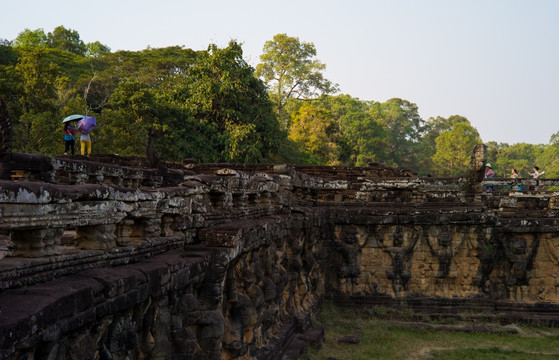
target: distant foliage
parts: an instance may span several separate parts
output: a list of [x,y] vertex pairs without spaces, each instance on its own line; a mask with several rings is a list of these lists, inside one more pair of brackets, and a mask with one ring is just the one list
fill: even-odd
[[442,176],[448,175],[452,176],[461,175],[468,171],[473,148],[482,141],[476,129],[471,126],[468,122],[461,122],[454,125],[452,129],[441,133],[435,140],[436,146],[436,152],[432,159],[434,164],[433,171],[435,175]]
[[[337,87],[323,76],[325,65],[318,60],[315,45],[281,33],[265,43],[260,63],[255,69],[244,60],[241,45],[233,40],[224,49],[211,44],[202,52],[176,46],[138,51],[114,51],[99,42],[84,43],[76,31],[60,26],[51,31],[25,29],[12,41],[0,40],[0,96],[6,104],[13,123],[13,151],[54,155],[63,153],[62,119],[72,113],[96,116],[98,125],[92,134],[93,152],[145,156],[149,129],[153,129],[156,149],[163,160],[176,161],[192,157],[201,162],[280,162],[325,165],[363,166],[376,162],[414,171],[421,175],[448,176],[461,175],[467,171],[473,147],[482,141],[477,131],[465,117],[458,115],[421,119],[416,103],[395,97],[384,102],[359,100],[348,94],[336,95]],[[512,167],[519,170],[521,177],[527,177],[529,169],[537,164],[550,177],[559,177],[559,131],[551,136],[549,145],[488,143],[488,161],[492,163],[497,176],[508,176]]]

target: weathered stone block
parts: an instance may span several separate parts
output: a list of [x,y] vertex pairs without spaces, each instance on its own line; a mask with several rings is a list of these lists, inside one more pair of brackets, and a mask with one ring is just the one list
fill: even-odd
[[82,249],[95,250],[105,250],[113,248],[116,246],[116,236],[115,234],[116,224],[107,224],[105,225],[81,226],[77,227],[76,242],[77,246]]

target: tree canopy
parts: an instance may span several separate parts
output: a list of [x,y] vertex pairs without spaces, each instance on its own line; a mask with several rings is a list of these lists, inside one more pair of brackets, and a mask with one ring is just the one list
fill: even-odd
[[[6,104],[13,123],[13,150],[51,155],[61,154],[63,149],[61,120],[69,114],[84,114],[97,117],[98,126],[92,134],[94,152],[144,156],[149,130],[154,128],[157,135],[155,144],[163,160],[176,161],[192,157],[201,162],[282,162],[329,165],[365,166],[372,162],[381,162],[393,167],[409,169],[421,175],[454,176],[466,173],[474,146],[483,141],[468,119],[460,115],[422,119],[417,105],[407,99],[393,98],[386,101],[361,100],[348,94],[334,95],[338,88],[323,76],[325,65],[318,59],[315,45],[280,33],[265,43],[260,63],[254,68],[245,61],[241,44],[233,40],[223,49],[211,43],[206,49],[197,51],[179,46],[112,52],[110,48],[97,41],[85,44],[76,31],[59,26],[47,33],[42,29],[25,29],[12,41],[0,40],[0,96]],[[559,131],[550,136],[550,144],[509,144],[488,142],[488,155],[497,176],[507,176],[514,166],[524,177],[535,164],[546,171],[546,176],[559,176]]]
[[314,98],[321,95],[335,93],[338,87],[323,77],[323,72],[327,65],[314,58],[317,53],[314,44],[300,41],[297,37],[291,37],[286,34],[276,34],[273,39],[264,44],[263,53],[260,57],[260,62],[257,66],[256,75],[262,78],[265,83],[270,87],[270,96],[275,103],[278,115],[282,116],[287,99],[292,98],[300,100]]

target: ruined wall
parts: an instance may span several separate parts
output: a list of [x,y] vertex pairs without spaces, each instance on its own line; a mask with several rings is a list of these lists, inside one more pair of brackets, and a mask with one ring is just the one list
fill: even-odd
[[[0,181],[0,359],[261,359],[296,358],[305,342],[314,345],[320,342],[321,330],[311,328],[311,318],[325,297],[342,304],[406,305],[430,313],[479,312],[502,321],[535,320],[559,326],[559,305],[557,273],[559,266],[559,193],[549,192],[511,192],[504,178],[501,191],[483,194],[473,175],[462,178],[420,178],[408,172],[373,164],[365,168],[292,166],[287,165],[165,164],[158,169],[149,169],[145,159],[98,155],[89,159],[80,157],[45,157],[11,153],[4,169],[24,171],[24,178]],[[546,179],[546,185],[559,185],[559,181]]]

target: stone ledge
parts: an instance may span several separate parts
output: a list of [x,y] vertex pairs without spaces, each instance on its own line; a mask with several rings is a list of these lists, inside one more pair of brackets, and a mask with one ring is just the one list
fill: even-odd
[[110,267],[138,262],[148,257],[155,256],[170,250],[181,248],[185,245],[185,239],[161,238],[148,242],[144,242],[125,247],[118,247],[109,251],[101,250],[72,250],[72,253],[64,255],[36,258],[27,258],[13,257],[1,259],[0,266],[0,291],[12,288],[29,286],[38,283],[50,281],[59,277],[73,274],[82,271],[94,268]]
[[513,324],[517,323],[538,326],[559,327],[559,304],[547,303],[527,303],[487,299],[489,298],[452,298],[413,296],[409,296],[397,298],[384,294],[372,294],[368,295],[323,295],[324,300],[329,300],[338,306],[351,307],[367,307],[376,306],[392,308],[399,310],[407,309],[412,311],[414,316],[420,318],[426,316],[441,319],[450,319],[476,321],[484,322],[489,321],[501,324]]
[[[125,310],[130,309],[152,297],[160,297],[163,291],[176,290],[187,288],[194,282],[200,282],[209,263],[209,252],[199,252],[195,255],[178,252],[169,252],[136,264],[120,267],[116,269],[96,269],[82,272],[75,275],[54,280],[46,284],[41,284],[22,289],[9,290],[0,294],[0,349],[6,353],[15,351],[14,345],[23,343],[28,347],[39,343],[52,340],[73,332],[85,323],[91,323]],[[166,284],[166,290],[160,288],[158,284]]]

